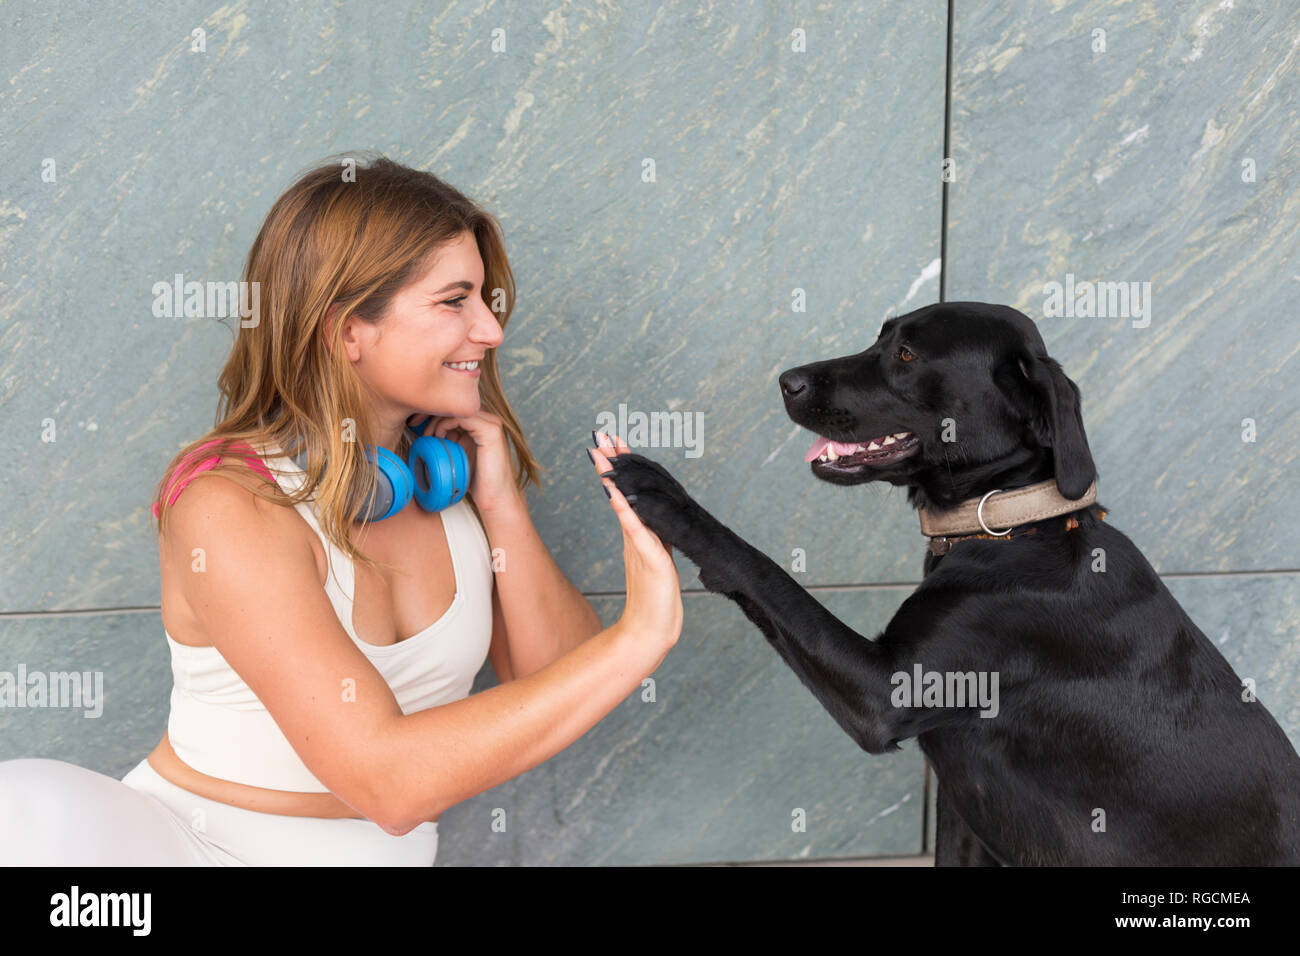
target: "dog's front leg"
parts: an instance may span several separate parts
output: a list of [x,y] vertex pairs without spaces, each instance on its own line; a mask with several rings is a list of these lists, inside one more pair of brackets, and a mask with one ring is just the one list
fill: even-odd
[[695,502],[663,467],[638,454],[623,454],[611,459],[612,471],[606,474],[627,498],[640,519],[666,543],[678,549],[700,568],[700,581],[708,590],[730,597],[761,631],[790,668],[858,745],[872,754],[897,749],[895,722],[899,711],[890,705],[891,671],[884,648],[854,631],[833,615],[776,563],[735,534]]

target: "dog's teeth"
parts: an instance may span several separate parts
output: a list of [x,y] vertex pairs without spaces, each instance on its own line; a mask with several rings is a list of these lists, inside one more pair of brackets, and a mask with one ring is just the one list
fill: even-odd
[[883,445],[887,445],[892,444],[896,442],[895,436],[890,435],[885,437],[883,441]]
[[892,437],[898,440],[901,440],[907,437],[911,433],[905,432],[901,432],[899,433],[895,433]]
[[827,449],[828,460],[832,461],[837,460],[839,456],[833,447],[828,446]]
[[871,441],[866,450],[870,451],[879,450],[881,446],[874,441]]

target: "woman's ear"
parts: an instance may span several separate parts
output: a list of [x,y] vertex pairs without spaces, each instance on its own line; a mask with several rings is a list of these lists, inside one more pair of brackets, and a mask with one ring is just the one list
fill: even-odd
[[1020,367],[1037,395],[1037,409],[1031,421],[1031,428],[1041,445],[1052,448],[1056,482],[1062,494],[1072,500],[1082,497],[1096,476],[1095,465],[1089,449],[1083,424],[1079,389],[1053,358],[1028,353],[1020,359]]
[[[351,361],[356,361],[359,356],[358,350],[359,346],[356,335],[369,329],[370,323],[360,321],[360,316],[354,311],[348,318],[339,338],[345,356]],[[325,338],[326,345],[332,354],[334,350],[335,325],[343,308],[342,304],[335,302],[328,307],[322,325],[322,333]],[[358,322],[351,322],[352,317],[358,317]]]

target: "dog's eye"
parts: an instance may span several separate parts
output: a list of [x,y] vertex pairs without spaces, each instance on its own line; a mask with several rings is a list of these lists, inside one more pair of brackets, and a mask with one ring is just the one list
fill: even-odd
[[897,358],[904,362],[909,362],[916,358],[915,354],[905,346],[900,345],[896,353]]

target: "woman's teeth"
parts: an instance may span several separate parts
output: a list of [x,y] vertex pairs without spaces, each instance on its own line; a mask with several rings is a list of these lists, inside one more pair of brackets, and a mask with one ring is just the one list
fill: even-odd
[[476,370],[479,364],[478,361],[468,361],[470,362],[447,363],[445,362],[441,364],[451,368],[463,370]]

